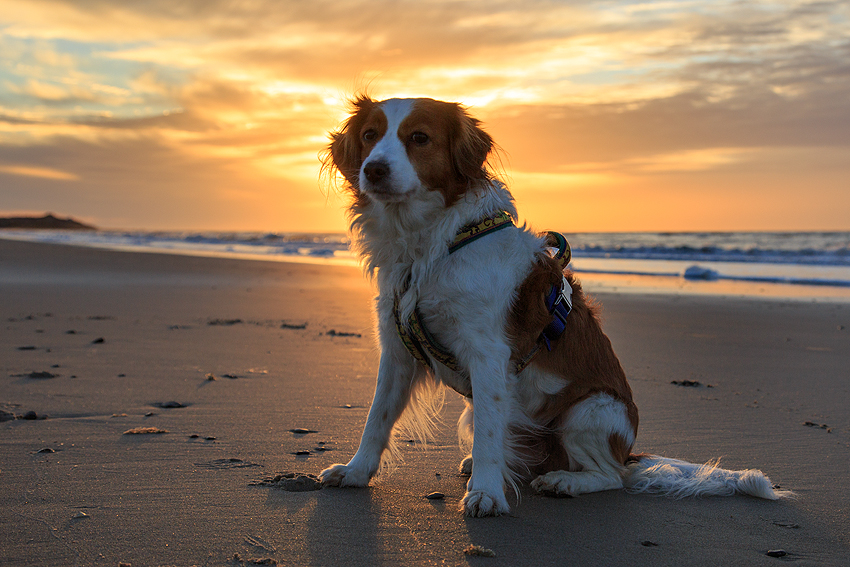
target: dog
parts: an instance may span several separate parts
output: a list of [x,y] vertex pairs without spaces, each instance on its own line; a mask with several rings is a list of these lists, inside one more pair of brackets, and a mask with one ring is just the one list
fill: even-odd
[[442,388],[449,387],[464,396],[465,406],[458,427],[460,444],[472,450],[459,467],[469,478],[461,509],[470,517],[508,514],[507,487],[519,494],[517,483],[528,480],[535,491],[570,496],[615,489],[683,496],[745,494],[773,500],[782,495],[759,470],[726,471],[712,463],[698,465],[656,456],[632,454],[640,419],[628,381],[610,342],[602,330],[594,302],[583,293],[579,280],[564,266],[565,242],[555,233],[542,235],[518,224],[514,198],[489,165],[495,141],[460,104],[424,98],[376,101],[362,94],[352,101],[352,113],[332,138],[323,161],[324,171],[341,175],[351,198],[349,213],[352,247],[377,285],[376,309],[380,356],[376,390],[357,452],[347,464],[335,464],[319,473],[324,486],[364,487],[394,453],[393,430],[405,422],[421,435],[425,435]]

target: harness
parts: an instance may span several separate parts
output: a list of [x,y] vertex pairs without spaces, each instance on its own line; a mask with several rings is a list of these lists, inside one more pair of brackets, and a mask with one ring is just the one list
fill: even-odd
[[[425,325],[417,306],[405,322],[401,319],[399,298],[397,294],[394,304],[394,316],[398,335],[407,349],[420,363],[433,369],[433,359],[452,370],[462,374],[466,372],[453,354],[435,340]],[[551,351],[551,343],[563,334],[566,327],[566,319],[572,309],[572,289],[564,275],[561,284],[552,286],[545,299],[546,308],[552,316],[552,321],[545,327],[532,350],[516,362],[514,371],[517,375],[530,363],[543,347]],[[495,215],[465,226],[460,229],[448,249],[449,254],[484,236],[514,225],[513,221],[509,213],[503,211]],[[546,244],[556,249],[554,257],[558,262],[562,272],[570,262],[571,254],[570,246],[564,236],[556,232],[546,232]],[[461,392],[461,394],[471,397],[469,393]]]

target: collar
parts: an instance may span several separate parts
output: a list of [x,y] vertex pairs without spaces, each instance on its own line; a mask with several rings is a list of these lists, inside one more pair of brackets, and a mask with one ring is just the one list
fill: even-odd
[[508,227],[513,225],[513,220],[507,211],[502,211],[490,217],[485,218],[477,222],[466,225],[460,228],[448,250],[449,254],[453,253],[464,246],[486,235]]

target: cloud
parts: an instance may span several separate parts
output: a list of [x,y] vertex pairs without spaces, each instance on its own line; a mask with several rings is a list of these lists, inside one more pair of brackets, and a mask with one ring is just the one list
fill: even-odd
[[42,167],[20,166],[8,166],[0,165],[0,173],[18,176],[33,177],[52,180],[68,181],[69,180],[79,180],[78,176],[74,174],[49,168]]
[[[307,199],[295,209],[322,208],[315,190],[316,154],[325,144],[324,134],[344,117],[344,97],[364,85],[377,97],[425,95],[468,103],[507,152],[516,178],[549,194],[559,186],[603,193],[630,181],[739,171],[758,165],[764,157],[793,148],[798,160],[812,160],[812,149],[840,149],[850,146],[850,9],[846,2],[696,0],[637,3],[625,0],[571,3],[556,0],[443,2],[326,0],[303,2],[200,0],[155,0],[135,4],[113,0],[6,0],[0,19],[0,139],[5,167],[72,174],[77,180],[2,173],[22,190],[63,199],[74,192],[91,206],[113,211],[106,203],[143,201],[199,199],[213,216],[213,204],[225,201],[197,191],[197,187],[255,203],[285,195]],[[114,186],[135,187],[131,194],[110,195]],[[158,222],[154,213],[145,212],[145,222]]]

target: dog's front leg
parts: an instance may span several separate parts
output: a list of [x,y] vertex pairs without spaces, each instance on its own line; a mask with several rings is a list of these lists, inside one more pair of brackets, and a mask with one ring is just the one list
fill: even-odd
[[366,486],[373,475],[378,471],[383,453],[390,441],[390,437],[393,427],[405,408],[410,397],[411,385],[415,369],[412,357],[391,346],[385,345],[381,355],[375,394],[357,452],[347,465],[336,464],[322,471],[319,476],[322,483],[327,486],[356,487]]
[[505,478],[509,476],[506,454],[506,445],[510,405],[510,395],[507,382],[507,355],[503,365],[500,356],[492,356],[485,359],[473,362],[469,365],[473,396],[474,410],[474,425],[472,455],[472,474],[467,485],[467,493],[462,501],[466,515],[477,517],[499,515],[508,513],[510,509],[505,496]]

